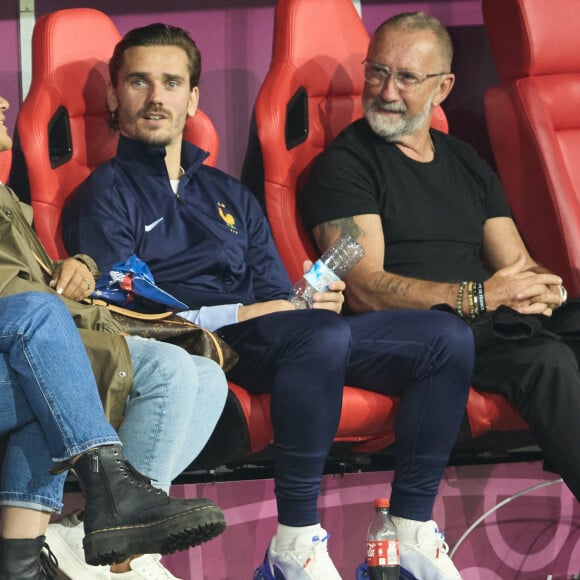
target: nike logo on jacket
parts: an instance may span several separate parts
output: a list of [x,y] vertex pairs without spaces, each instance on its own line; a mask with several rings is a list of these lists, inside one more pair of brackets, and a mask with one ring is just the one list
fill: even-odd
[[163,222],[164,217],[161,217],[153,222],[144,226],[145,232],[149,232],[153,230],[162,220]]

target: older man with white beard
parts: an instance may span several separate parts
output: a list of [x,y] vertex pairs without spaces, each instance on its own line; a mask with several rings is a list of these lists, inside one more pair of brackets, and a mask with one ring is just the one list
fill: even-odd
[[[401,309],[440,309],[454,311],[474,331],[476,358],[472,383],[480,389],[504,394],[516,405],[529,425],[551,467],[560,474],[576,497],[580,500],[580,425],[577,420],[580,404],[579,340],[580,310],[569,302],[560,277],[544,269],[529,254],[512,219],[504,190],[497,176],[466,143],[430,128],[432,112],[449,95],[455,80],[451,72],[452,50],[450,36],[438,20],[426,13],[401,13],[384,22],[373,35],[364,65],[365,87],[363,94],[365,117],[348,126],[315,162],[304,191],[302,212],[306,227],[311,230],[322,252],[343,232],[350,232],[365,249],[365,256],[347,279],[347,303],[355,313]],[[409,526],[395,517],[401,540],[401,562],[404,562]]]

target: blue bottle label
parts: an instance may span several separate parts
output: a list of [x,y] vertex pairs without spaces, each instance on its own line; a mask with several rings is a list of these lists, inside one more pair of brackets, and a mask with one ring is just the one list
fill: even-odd
[[315,288],[317,292],[323,292],[328,290],[328,284],[333,281],[337,281],[340,279],[328,266],[319,260],[312,265],[312,268],[303,276],[311,286]]

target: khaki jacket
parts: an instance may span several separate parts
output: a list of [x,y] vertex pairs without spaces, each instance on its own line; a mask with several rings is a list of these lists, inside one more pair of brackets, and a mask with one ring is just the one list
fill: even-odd
[[[126,341],[120,334],[120,328],[104,307],[78,303],[62,297],[78,328],[92,365],[107,418],[116,429],[120,425],[124,411],[125,402],[133,382],[133,371]],[[50,277],[44,270],[52,272],[55,264],[49,257],[32,227],[32,207],[20,202],[12,190],[0,183],[0,297],[31,291],[49,292],[59,296],[48,284]],[[77,256],[96,274],[96,266],[89,256]],[[63,364],[66,364],[66,353],[63,353]]]

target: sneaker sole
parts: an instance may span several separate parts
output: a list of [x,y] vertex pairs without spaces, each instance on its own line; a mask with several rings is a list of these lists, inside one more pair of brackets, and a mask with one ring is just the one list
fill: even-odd
[[285,577],[279,569],[274,565],[274,570],[275,574],[273,576],[267,564],[262,564],[256,569],[254,573],[253,580],[285,580]]
[[86,562],[91,565],[106,565],[122,562],[132,555],[154,553],[167,554],[196,546],[221,534],[226,528],[226,523],[221,509],[213,504],[150,523],[95,531],[87,534],[83,541]]

